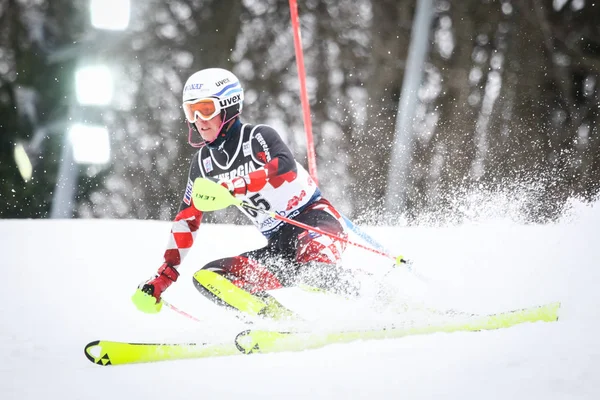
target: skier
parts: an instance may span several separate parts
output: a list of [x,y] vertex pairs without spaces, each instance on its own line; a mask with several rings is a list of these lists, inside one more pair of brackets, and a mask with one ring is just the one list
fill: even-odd
[[[322,195],[315,182],[295,159],[290,150],[272,127],[263,124],[253,125],[239,121],[243,103],[243,89],[237,77],[225,69],[211,68],[199,71],[190,76],[183,89],[183,108],[189,127],[188,143],[199,149],[192,159],[186,188],[179,211],[173,223],[168,247],[164,254],[164,262],[153,277],[139,286],[132,299],[139,310],[149,313],[160,312],[162,305],[161,295],[179,276],[178,267],[192,246],[203,215],[192,203],[192,191],[194,180],[199,177],[213,179],[228,189],[232,195],[257,207],[318,228],[342,238],[346,237],[345,226],[340,214]],[[344,291],[346,283],[340,277],[340,260],[345,247],[344,241],[302,229],[251,209],[240,208],[269,241],[265,247],[238,255],[210,262],[194,274],[193,283],[200,292],[214,302],[249,314],[276,318],[291,315],[289,311],[265,291],[301,283],[322,288]]]

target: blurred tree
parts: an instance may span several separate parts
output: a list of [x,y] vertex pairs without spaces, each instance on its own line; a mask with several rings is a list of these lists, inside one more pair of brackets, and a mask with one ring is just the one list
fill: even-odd
[[368,212],[377,213],[376,209],[380,207],[385,196],[389,161],[394,134],[394,129],[406,55],[407,54],[414,11],[414,0],[399,1],[393,0],[372,1],[372,12],[369,37],[370,49],[368,71],[364,76],[367,91],[366,110],[367,119],[364,128],[353,131],[349,165],[352,175],[352,181],[348,184],[354,198],[355,215],[371,217]]
[[[589,156],[594,153],[598,154],[598,139],[593,133],[597,112],[597,90],[594,77],[598,75],[598,54],[579,47],[581,42],[600,43],[596,21],[599,14],[593,4],[572,2],[561,6],[559,2],[532,0],[528,2],[499,2],[498,7],[505,14],[498,26],[494,42],[501,45],[496,51],[501,58],[502,68],[496,69],[490,63],[490,70],[497,70],[501,78],[494,113],[489,115],[491,122],[489,128],[484,165],[480,178],[488,187],[502,185],[528,193],[528,200],[523,205],[523,213],[530,221],[548,221],[560,216],[569,198],[574,196],[592,200],[598,193],[597,173]],[[579,20],[577,26],[572,23],[573,19]]]
[[[44,217],[48,214],[55,180],[60,139],[60,135],[50,137],[43,144],[47,150],[35,160],[32,180],[25,185],[13,161],[13,151],[17,141],[29,141],[40,127],[51,123],[65,112],[66,104],[65,98],[73,71],[73,63],[69,60],[53,63],[47,58],[57,47],[73,42],[83,28],[82,3],[65,0],[46,2],[19,0],[0,0],[0,108],[0,217]],[[65,18],[69,20],[69,24],[63,24]]]
[[[547,169],[550,174],[556,177],[556,182],[545,189],[544,196],[559,202],[565,202],[569,197],[579,196],[589,200],[595,197],[600,189],[600,172],[598,168],[598,158],[600,142],[598,128],[598,81],[600,70],[600,27],[598,23],[600,16],[600,10],[594,2],[569,0],[564,2],[531,0],[530,8],[533,14],[529,20],[538,26],[544,47],[543,51],[548,67],[548,81],[546,95],[550,96],[548,123],[543,125],[548,135]],[[540,124],[547,122],[540,120]]]
[[344,212],[356,216],[363,207],[357,206],[361,200],[354,191],[358,186],[357,181],[355,162],[363,160],[357,152],[353,151],[355,146],[361,147],[362,140],[361,136],[365,133],[368,105],[368,77],[372,50],[369,31],[372,23],[373,11],[369,1],[346,0],[318,2],[306,12],[313,14],[313,26],[304,27],[305,31],[311,32],[311,46],[307,46],[309,50],[310,69],[313,73],[314,100],[311,105],[315,128],[319,179],[319,183],[326,196]]
[[[428,109],[421,117],[422,132],[415,147],[412,170],[413,185],[407,188],[410,194],[409,219],[415,219],[427,212],[433,212],[437,221],[462,219],[465,202],[472,193],[503,193],[520,204],[519,215],[530,221],[548,221],[560,216],[569,198],[576,196],[590,200],[598,195],[597,163],[598,141],[595,127],[597,119],[597,54],[592,50],[598,42],[597,9],[592,3],[532,0],[528,2],[470,0],[457,2],[438,1],[438,15],[434,34],[435,44],[427,79],[440,82],[439,95],[430,96],[432,90],[422,93],[422,102]],[[427,119],[435,119],[433,126]]]
[[455,3],[441,1],[437,3],[437,11],[432,34],[433,44],[430,61],[426,74],[425,90],[420,94],[421,101],[429,110],[430,117],[434,118],[437,124],[433,125],[422,116],[423,122],[416,127],[417,134],[414,147],[411,176],[412,186],[405,189],[410,193],[408,205],[409,220],[416,218],[421,211],[451,207],[453,195],[469,184],[471,166],[475,158],[475,142],[477,105],[480,101],[488,69],[486,65],[481,65],[488,57],[489,51],[484,50],[489,32],[490,26],[487,21],[487,14],[490,8],[490,4],[481,4],[481,0],[468,0]]
[[181,110],[181,95],[183,84],[189,75],[199,69],[215,66],[231,68],[232,64],[230,57],[238,35],[241,6],[239,2],[176,0],[166,2],[155,0],[136,4],[131,26],[120,46],[107,50],[106,56],[121,67],[120,97],[116,112],[112,115],[114,162],[101,187],[88,199],[84,200],[81,208],[82,216],[172,219],[179,207],[186,184],[190,159],[195,150],[187,145],[188,128]]

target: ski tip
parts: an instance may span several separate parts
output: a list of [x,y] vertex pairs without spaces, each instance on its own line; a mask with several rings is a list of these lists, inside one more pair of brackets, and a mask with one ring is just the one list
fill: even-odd
[[95,341],[93,341],[87,344],[84,349],[84,353],[87,359],[93,363],[95,363],[95,359],[93,355],[90,353],[90,349],[95,347],[99,345],[99,341],[97,340]]
[[235,344],[238,350],[244,354],[251,354],[260,350],[258,343],[255,343],[252,339],[251,330],[244,330],[237,335],[235,339]]
[[107,354],[102,354],[102,346],[100,341],[96,340],[91,342],[86,345],[84,349],[84,353],[87,359],[91,362],[98,365],[104,366],[112,364]]

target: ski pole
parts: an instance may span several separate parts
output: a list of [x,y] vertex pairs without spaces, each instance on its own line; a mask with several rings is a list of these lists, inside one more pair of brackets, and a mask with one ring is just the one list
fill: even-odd
[[365,232],[357,225],[353,223],[350,219],[343,215],[342,214],[342,218],[346,224],[347,227],[374,248],[383,252],[390,253],[392,252],[378,242],[372,237]]
[[170,303],[165,300],[161,299],[164,305],[180,315],[181,315],[194,321],[197,322],[201,323],[202,321],[201,320],[182,310],[176,307]]
[[[366,242],[375,249],[381,251],[385,253],[390,253],[392,252],[382,245],[364,231],[357,225],[347,218],[346,216],[342,215],[342,218],[348,228]],[[413,273],[411,266],[411,262],[407,260],[407,269]]]
[[396,264],[407,263],[409,262],[401,256],[394,256],[386,252],[355,242],[332,233],[330,233],[319,228],[282,216],[274,212],[267,211],[244,202],[240,201],[239,205],[241,206],[272,217],[273,218],[304,229],[310,231],[321,234],[346,243],[363,249],[389,258],[395,261]]
[[358,243],[323,230],[280,215],[276,213],[254,206],[234,197],[227,188],[217,183],[207,179],[197,178],[194,183],[192,195],[194,207],[201,211],[212,211],[222,209],[232,205],[249,209],[262,214],[268,215],[273,218],[304,229],[330,237],[348,244],[394,260],[396,265],[405,264],[410,264],[410,261],[405,259],[401,255],[395,256],[385,251],[380,250]]

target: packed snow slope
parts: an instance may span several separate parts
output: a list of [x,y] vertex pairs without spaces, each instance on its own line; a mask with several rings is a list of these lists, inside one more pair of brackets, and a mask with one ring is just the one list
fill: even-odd
[[[250,226],[201,225],[196,245],[180,269],[181,279],[165,293],[165,299],[202,320],[199,324],[165,308],[159,315],[146,315],[137,311],[129,300],[139,282],[151,276],[160,264],[170,227],[168,222],[100,220],[0,220],[0,252],[2,259],[0,350],[0,398],[4,400],[45,399],[261,399],[600,399],[600,205],[590,206],[576,205],[572,213],[556,225],[526,226],[498,219],[446,228],[366,228],[367,232],[394,251],[413,258],[415,271],[391,270],[389,260],[352,248],[346,255],[347,266],[364,274],[365,286],[385,280],[396,291],[398,304],[415,304],[480,313],[510,310],[555,301],[563,302],[559,322],[524,324],[506,330],[476,332],[442,333],[394,339],[340,344],[302,352],[239,356],[108,367],[95,366],[85,358],[83,348],[88,342],[99,339],[136,342],[179,342],[226,341],[248,326],[199,295],[191,283],[193,273],[208,261],[264,245],[263,239]],[[382,319],[383,314],[368,307],[369,301],[357,303],[286,289],[280,292],[282,301],[301,312],[314,326],[367,326]],[[399,322],[408,315],[398,314]]]

